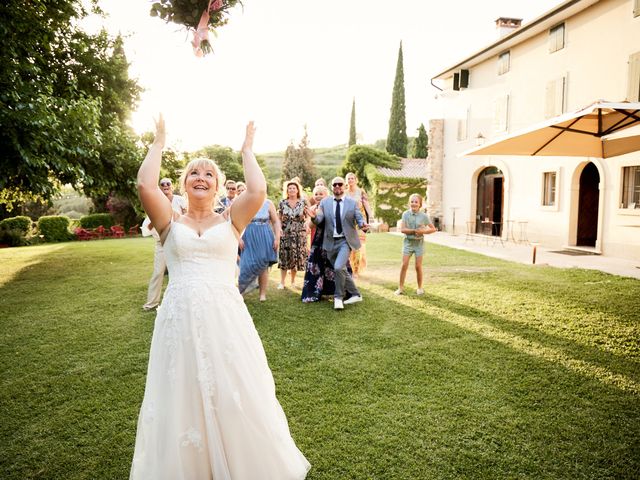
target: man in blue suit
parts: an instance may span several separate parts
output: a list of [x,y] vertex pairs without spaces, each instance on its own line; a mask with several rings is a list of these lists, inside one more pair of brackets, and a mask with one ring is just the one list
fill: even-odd
[[[351,250],[358,250],[360,246],[357,230],[359,228],[366,232],[369,228],[354,200],[349,198],[344,195],[345,180],[341,177],[336,177],[331,181],[333,196],[323,199],[315,213],[309,212],[315,224],[325,222],[323,242],[323,247],[326,251],[328,258],[334,266],[335,276],[335,285],[334,306],[335,310],[342,310],[345,304],[350,304],[360,302],[362,298],[352,278],[347,272],[347,264]],[[342,301],[346,290],[351,295],[349,299]]]

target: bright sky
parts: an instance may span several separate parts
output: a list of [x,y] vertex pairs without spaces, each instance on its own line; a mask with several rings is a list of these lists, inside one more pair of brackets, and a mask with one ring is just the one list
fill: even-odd
[[254,119],[258,128],[254,150],[260,153],[284,150],[292,139],[297,144],[307,124],[311,147],[327,147],[348,143],[352,97],[356,99],[356,125],[360,143],[372,143],[378,139],[386,138],[399,43],[403,43],[406,110],[408,135],[415,135],[419,124],[440,116],[433,101],[436,90],[429,84],[432,77],[495,40],[497,36],[494,20],[501,16],[523,18],[525,23],[559,4],[560,0],[460,0],[446,1],[406,0],[344,0],[337,2],[302,0],[243,0],[244,6],[231,11],[229,23],[218,30],[218,38],[212,36],[214,53],[201,58],[194,57],[190,43],[191,35],[180,27],[149,16],[150,0],[101,0],[100,5],[109,15],[105,22],[108,31],[125,35],[126,53],[131,64],[130,73],[146,89],[131,122],[138,133],[153,129],[153,116],[161,111],[166,118],[170,146],[189,151],[210,144],[220,144],[239,149],[246,122]]

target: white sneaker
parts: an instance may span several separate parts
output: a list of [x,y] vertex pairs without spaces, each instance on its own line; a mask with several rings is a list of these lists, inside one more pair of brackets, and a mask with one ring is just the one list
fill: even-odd
[[280,282],[277,286],[278,291],[279,290],[283,290],[285,288],[283,284],[281,283]]
[[403,295],[404,293],[403,289],[398,288],[394,293],[394,294],[400,296],[398,295]]
[[346,305],[357,303],[363,301],[363,300],[362,296],[358,295],[357,296],[353,296],[343,302]]
[[416,290],[416,294],[419,295],[424,295],[425,291],[423,290],[425,289],[419,288]]
[[334,299],[334,309],[336,310],[340,310],[344,309],[343,301],[340,299]]

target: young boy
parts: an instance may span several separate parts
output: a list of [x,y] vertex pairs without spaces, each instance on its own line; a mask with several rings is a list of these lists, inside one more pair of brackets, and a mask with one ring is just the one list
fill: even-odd
[[404,284],[411,254],[415,254],[415,267],[418,287],[416,291],[416,295],[423,295],[424,291],[422,287],[423,277],[422,266],[424,235],[434,233],[436,229],[427,214],[421,210],[423,200],[421,196],[417,194],[412,194],[409,198],[409,205],[410,209],[404,212],[402,216],[400,231],[406,235],[403,241],[403,254],[401,270],[400,274],[399,287],[395,292],[396,296],[404,294]]

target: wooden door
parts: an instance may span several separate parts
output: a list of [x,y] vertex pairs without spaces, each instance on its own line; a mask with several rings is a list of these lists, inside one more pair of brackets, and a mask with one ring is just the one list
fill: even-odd
[[577,237],[576,246],[590,246],[595,247],[597,238],[598,217],[599,203],[599,174],[597,168],[593,163],[588,163],[581,173],[580,180],[578,211]]

